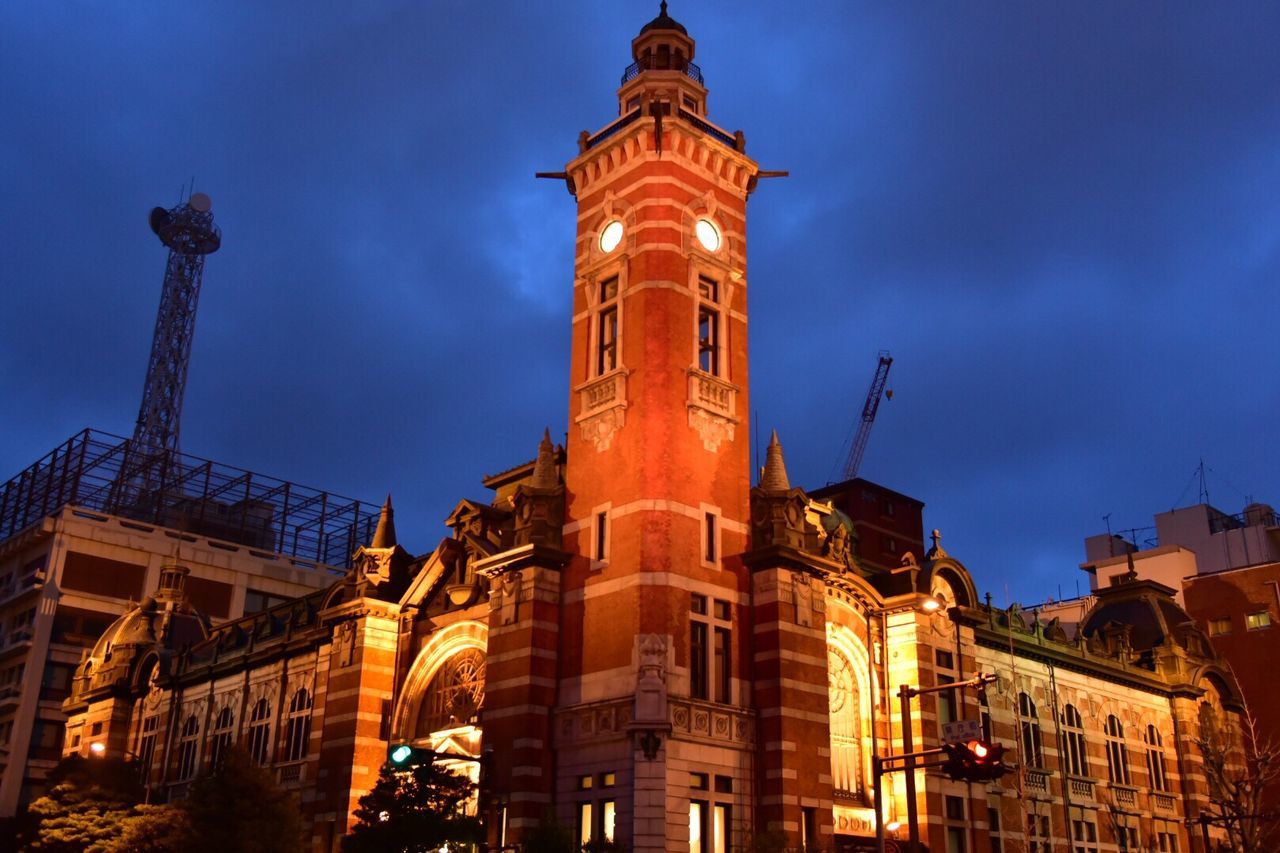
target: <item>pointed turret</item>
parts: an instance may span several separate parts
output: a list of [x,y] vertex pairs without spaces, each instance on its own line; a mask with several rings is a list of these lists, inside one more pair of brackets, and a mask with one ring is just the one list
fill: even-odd
[[551,489],[559,485],[559,479],[556,466],[556,452],[550,438],[549,429],[545,429],[543,438],[539,446],[538,452],[529,484],[534,488],[543,489]]
[[782,449],[775,430],[773,430],[767,450],[766,461],[762,473],[760,483],[760,488],[766,491],[786,491],[791,488],[783,457]]
[[379,519],[370,547],[379,549],[394,548],[397,544],[396,533],[394,523],[394,511],[389,493],[380,513]]

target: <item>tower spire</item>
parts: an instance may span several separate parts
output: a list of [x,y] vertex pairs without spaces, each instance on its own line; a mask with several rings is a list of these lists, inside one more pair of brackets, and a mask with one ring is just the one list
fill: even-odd
[[783,457],[782,449],[776,431],[773,430],[766,454],[766,460],[760,483],[760,488],[767,491],[786,491],[791,488]]
[[531,478],[530,485],[536,488],[555,488],[558,484],[558,476],[556,470],[555,450],[550,438],[549,428],[547,428],[541,441]]
[[388,494],[380,513],[379,519],[370,548],[394,548],[397,544],[394,522],[394,513],[390,494]]

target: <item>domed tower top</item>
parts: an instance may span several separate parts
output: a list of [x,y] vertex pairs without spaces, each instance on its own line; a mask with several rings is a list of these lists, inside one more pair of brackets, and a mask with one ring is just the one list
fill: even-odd
[[620,91],[620,114],[625,114],[650,101],[675,104],[691,112],[705,114],[706,93],[700,68],[692,62],[695,51],[695,43],[684,26],[668,15],[666,0],[662,0],[658,17],[645,24],[632,42],[633,63],[624,72]]

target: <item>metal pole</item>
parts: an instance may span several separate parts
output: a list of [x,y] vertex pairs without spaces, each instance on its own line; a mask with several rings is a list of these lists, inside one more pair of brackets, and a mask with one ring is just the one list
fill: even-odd
[[876,846],[877,853],[885,853],[884,821],[882,795],[883,788],[882,781],[882,759],[877,755],[873,755],[873,774]]
[[914,750],[911,722],[910,702],[912,691],[908,685],[901,685],[899,690],[902,731],[906,780],[907,813],[909,829],[909,840],[908,849],[909,853],[919,853],[920,837],[916,799],[915,774],[915,758],[911,755]]
[[1203,844],[1205,853],[1210,853],[1209,820],[1208,816],[1203,813],[1199,815],[1199,820],[1202,830]]

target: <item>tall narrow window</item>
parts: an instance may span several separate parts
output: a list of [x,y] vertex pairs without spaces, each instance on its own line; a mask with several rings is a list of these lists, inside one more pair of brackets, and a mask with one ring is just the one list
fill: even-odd
[[716,599],[710,602],[705,595],[692,594],[691,599],[690,644],[690,694],[692,698],[728,703],[732,702],[732,672],[731,659],[732,637],[732,606],[728,600]]
[[597,374],[602,375],[618,367],[618,321],[617,298],[618,279],[614,277],[601,282],[599,287],[600,305],[598,313],[597,334]]
[[210,739],[210,768],[215,771],[221,767],[231,743],[233,732],[233,713],[230,707],[223,707],[216,716]]
[[706,277],[700,277],[699,282],[698,331],[698,364],[700,369],[709,374],[720,375],[720,313],[718,309],[718,283]]
[[1019,711],[1021,718],[1021,742],[1023,761],[1030,767],[1040,768],[1044,766],[1040,726],[1038,720],[1036,706],[1028,694],[1019,693]]
[[142,731],[137,752],[140,774],[144,780],[149,776],[154,755],[159,720],[159,716],[148,716],[143,719]]
[[714,702],[729,703],[731,689],[730,644],[731,638],[729,629],[718,627],[714,628],[714,679],[715,689]]
[[247,733],[247,747],[250,755],[257,764],[265,765],[270,757],[270,704],[266,698],[262,698],[255,705],[251,713]]
[[598,512],[596,518],[596,549],[595,560],[602,562],[607,559],[608,512]]
[[1161,735],[1153,725],[1147,725],[1144,737],[1146,751],[1147,767],[1149,775],[1151,788],[1156,791],[1165,792],[1169,790]]
[[705,514],[705,524],[704,529],[705,543],[704,554],[706,562],[714,563],[717,558],[716,541],[716,514],[709,512]]
[[691,800],[689,806],[689,825],[690,853],[710,853],[711,847],[707,824],[707,803],[703,801]]
[[708,652],[708,625],[704,622],[695,620],[691,621],[690,662],[691,697],[699,699],[705,699],[709,698],[708,690],[709,686],[708,681],[707,658]]
[[1064,709],[1063,720],[1063,730],[1065,742],[1067,770],[1069,774],[1084,777],[1089,776],[1088,758],[1082,718],[1077,708],[1073,705],[1067,704]]
[[309,751],[312,701],[307,689],[303,688],[296,691],[290,702],[289,711],[286,726],[285,761],[297,761],[305,758]]
[[1131,784],[1127,750],[1124,739],[1123,727],[1116,715],[1108,715],[1105,726],[1106,745],[1109,779],[1112,783],[1127,785]]
[[198,717],[194,714],[190,714],[185,720],[182,726],[178,746],[178,755],[177,780],[182,781],[190,779],[195,775],[199,733],[200,727]]

